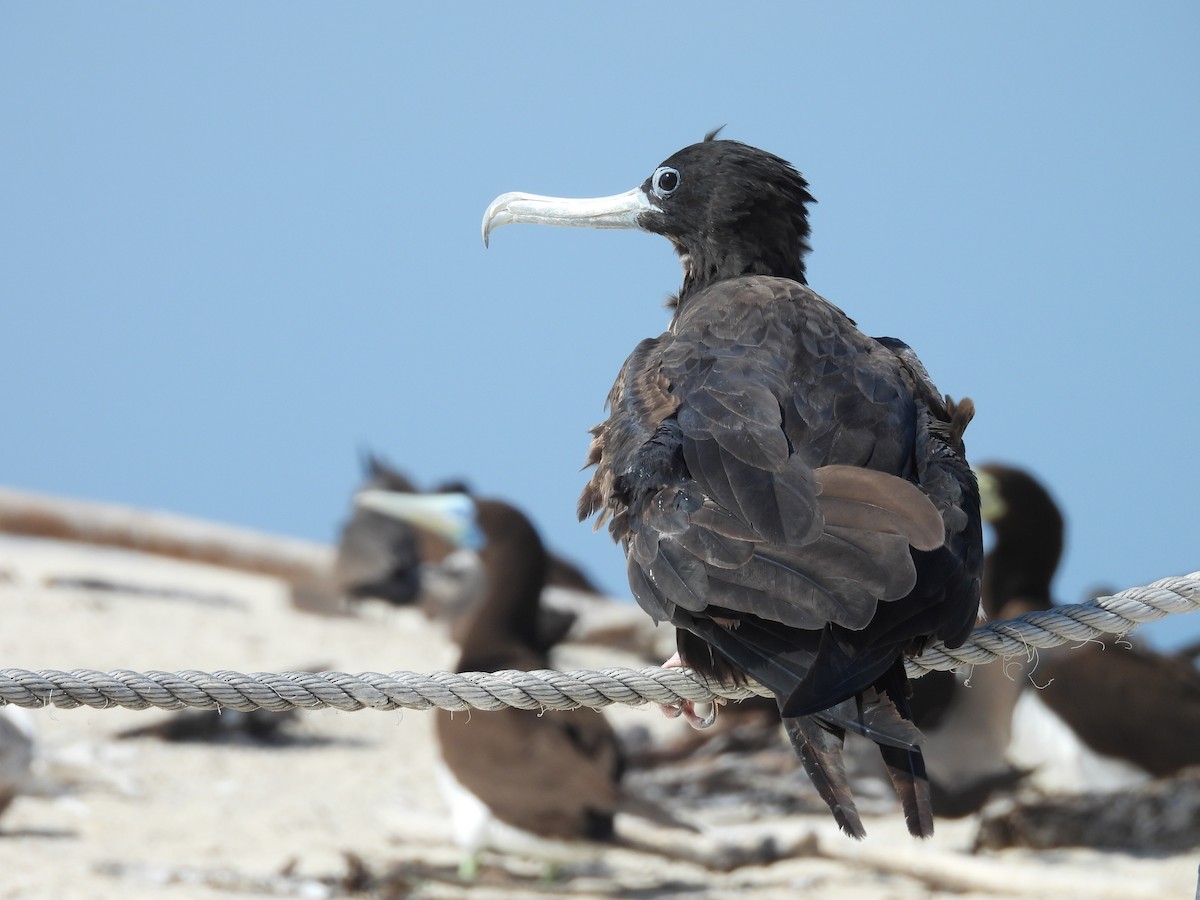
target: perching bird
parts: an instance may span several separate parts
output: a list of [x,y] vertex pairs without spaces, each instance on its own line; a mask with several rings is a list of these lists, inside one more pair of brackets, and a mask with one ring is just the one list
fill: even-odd
[[711,135],[662,162],[642,185],[624,194],[587,201],[511,193],[498,197],[484,214],[483,235],[510,222],[638,229],[667,236],[682,260],[683,282],[667,332],[641,342],[626,362],[608,398],[609,418],[595,429],[589,461],[597,467],[578,504],[581,519],[597,513],[626,551],[631,590],[646,613],[677,626],[679,657],[687,665],[722,680],[750,676],[772,690],[802,763],[844,831],[858,838],[865,834],[840,760],[844,734],[850,730],[878,742],[913,835],[929,835],[933,827],[919,733],[909,720],[903,656],[933,637],[958,646],[976,621],[982,552],[977,489],[960,440],[974,407],[944,401],[913,351],[899,340],[868,338],[844,313],[806,287],[808,184],[789,163],[769,153]]
[[[1186,660],[1110,639],[1040,651],[1035,666],[1015,683],[1023,689],[1012,713],[1012,742],[1008,758],[1018,766],[1032,770],[1031,779],[1047,791],[1109,790],[1175,774],[1187,767],[1200,764],[1200,672]],[[1046,488],[1028,473],[1016,468],[992,464],[979,467],[984,514],[996,533],[985,569],[984,605],[993,618],[1007,618],[1053,606],[1051,585],[1063,547],[1064,518]]]
[[[623,764],[613,729],[601,712],[585,709],[549,713],[509,708],[497,711],[437,712],[437,735],[444,765],[443,783],[452,811],[457,842],[472,853],[486,846],[515,850],[530,842],[528,835],[563,841],[612,839]],[[534,527],[523,514],[507,504],[455,494],[410,494],[370,490],[358,494],[357,505],[439,532],[456,543],[478,549],[485,567],[486,595],[462,633],[458,671],[534,670],[549,667],[547,649],[538,633],[539,599],[548,567],[547,554]]]

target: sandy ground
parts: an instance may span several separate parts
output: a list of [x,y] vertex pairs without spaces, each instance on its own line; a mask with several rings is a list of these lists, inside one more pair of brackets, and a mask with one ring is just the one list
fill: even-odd
[[[860,844],[841,837],[824,815],[773,820],[746,810],[691,822],[700,834],[667,830],[623,817],[618,830],[664,852],[591,849],[552,872],[545,862],[490,854],[476,883],[464,887],[453,874],[462,857],[450,840],[446,811],[434,782],[433,716],[425,712],[302,712],[285,729],[295,739],[284,745],[168,743],[153,738],[115,739],[117,732],[170,717],[161,711],[31,710],[39,752],[32,782],[0,819],[0,898],[158,898],[192,900],[234,896],[525,897],[844,897],[848,898],[999,897],[1186,898],[1195,895],[1198,858],[1142,858],[1088,851],[967,853],[975,822],[940,822],[934,839],[920,844],[907,837],[896,814],[866,820],[870,837]],[[451,669],[456,654],[442,634],[417,613],[371,604],[354,616],[324,617],[293,611],[282,584],[269,579],[113,551],[0,537],[0,668],[271,671],[319,667],[350,672]],[[768,839],[788,858],[724,872],[697,863]],[[618,728],[647,727],[658,739],[670,739],[683,726],[642,708],[613,711]],[[566,648],[558,661],[565,668],[644,664],[597,648]],[[182,593],[121,592],[65,585],[61,580],[84,577]]]

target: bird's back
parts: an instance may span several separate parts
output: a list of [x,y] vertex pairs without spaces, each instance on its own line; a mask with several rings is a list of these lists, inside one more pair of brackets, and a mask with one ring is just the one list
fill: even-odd
[[[973,622],[978,603],[978,559],[971,559],[974,483],[941,396],[899,348],[866,336],[838,309],[796,281],[763,275],[724,280],[685,299],[666,334],[638,345],[610,393],[610,417],[595,430],[592,457],[598,468],[580,501],[582,515],[601,510],[613,516],[612,533],[629,546],[631,584],[641,604],[654,616],[688,628],[700,613],[737,618],[744,636],[750,619],[759,619],[776,638],[775,657],[790,657],[808,676],[807,709],[838,703],[872,683],[910,643],[931,636],[960,641]],[[837,630],[838,640],[821,647],[827,625]],[[706,641],[727,639],[703,625]]]
[[484,803],[494,817],[505,824],[539,836],[563,839],[609,840],[613,835],[613,818],[616,810],[621,761],[615,734],[605,718],[597,711],[585,709],[562,711],[542,715],[536,711],[510,708],[496,711],[475,711],[468,713],[437,712],[437,733],[444,764],[459,784]]

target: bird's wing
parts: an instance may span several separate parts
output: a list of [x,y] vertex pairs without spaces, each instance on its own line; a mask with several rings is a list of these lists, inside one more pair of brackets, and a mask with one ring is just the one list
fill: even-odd
[[621,765],[615,734],[605,718],[596,711],[584,709],[551,712],[540,716],[536,711],[507,709],[492,712],[476,711],[455,714],[439,711],[437,727],[444,762],[460,783],[484,802],[502,822],[547,837],[604,839],[611,836],[612,817],[618,800],[617,779]]
[[609,394],[606,404],[610,414],[606,420],[592,429],[592,439],[586,466],[596,466],[596,471],[579,498],[577,510],[580,521],[597,514],[597,529],[611,516],[615,516],[611,526],[614,539],[621,539],[627,531],[623,505],[616,489],[616,478],[629,470],[662,423],[674,415],[679,405],[666,374],[662,370],[662,339],[644,339],[625,362]]
[[610,417],[596,429],[590,461],[598,468],[580,503],[581,516],[600,510],[612,517],[611,531],[627,547],[630,588],[647,613],[698,634],[697,622],[717,621],[702,638],[717,651],[711,673],[728,677],[730,668],[751,674],[775,691],[787,715],[801,715],[848,699],[883,675],[899,653],[928,635],[961,640],[974,621],[978,592],[978,561],[963,561],[978,551],[977,491],[961,449],[961,429],[912,353],[863,335],[840,311],[795,281],[757,276],[725,281],[688,298],[665,335],[643,342],[630,357],[609,397]]
[[1033,676],[1035,681],[1046,686],[1037,693],[1038,699],[1061,718],[1088,747],[1106,756],[1135,763],[1157,777],[1169,776],[1188,766],[1200,765],[1200,673],[1185,661],[1113,641],[1077,647],[1062,647],[1042,652]]
[[420,589],[419,566],[420,562],[418,538],[414,529],[407,523],[367,510],[356,510],[343,527],[339,539],[334,566],[334,578],[338,586],[349,595],[379,596],[399,605],[415,602]]
[[652,615],[668,620],[676,606],[697,613],[711,607],[752,614],[796,628],[819,629],[829,623],[860,629],[870,621],[877,603],[906,596],[916,578],[909,547],[931,549],[943,543],[943,526],[930,500],[902,476],[910,475],[914,409],[895,359],[884,351],[864,363],[872,345],[841,313],[794,282],[766,277],[726,281],[689,300],[669,333],[638,345],[610,394],[610,418],[596,431],[592,459],[599,467],[581,502],[581,515],[604,508],[614,515],[614,533],[628,543],[634,592]]
[[976,411],[970,397],[957,401],[940,394],[911,347],[893,338],[880,338],[875,340],[891,351],[912,382],[917,408],[914,448],[915,478],[942,516],[946,534],[945,545],[930,553],[918,554],[918,582],[910,596],[911,613],[904,622],[890,621],[900,611],[888,608],[882,623],[893,629],[894,638],[911,642],[909,649],[918,652],[925,636],[933,635],[951,648],[960,646],[975,625],[979,610],[983,563],[982,531],[979,488],[975,474],[967,462],[963,436]]

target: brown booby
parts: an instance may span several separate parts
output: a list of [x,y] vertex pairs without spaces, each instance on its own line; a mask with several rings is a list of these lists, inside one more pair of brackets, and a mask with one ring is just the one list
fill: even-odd
[[[619,804],[623,763],[614,731],[600,711],[585,709],[548,713],[510,708],[497,711],[437,712],[437,736],[444,768],[439,774],[451,809],[457,842],[472,854],[485,847],[514,850],[545,841],[609,840],[614,837],[613,820]],[[486,594],[461,632],[459,671],[535,670],[549,667],[548,649],[538,632],[539,599],[549,566],[546,552],[536,529],[523,514],[508,504],[456,494],[426,495],[370,490],[358,494],[358,505],[440,533],[457,544],[478,550],[485,568]]]
[[630,586],[638,602],[654,619],[676,625],[681,662],[715,678],[755,678],[774,693],[797,754],[843,830],[858,838],[864,834],[840,757],[846,730],[878,743],[913,835],[929,835],[933,826],[919,733],[909,720],[902,656],[932,638],[959,645],[976,621],[982,551],[977,489],[960,437],[974,407],[945,401],[913,351],[899,340],[868,338],[842,311],[806,287],[804,255],[808,252],[808,183],[785,159],[713,134],[666,159],[640,186],[620,195],[583,201],[508,192],[491,203],[483,220],[484,242],[496,227],[513,223],[637,229],[666,236],[683,264],[683,280],[667,332],[637,344],[608,396],[609,418],[594,429],[589,462],[597,467],[578,504],[581,519],[597,514],[626,552]]
[[[1022,689],[1012,717],[1012,741],[1007,754],[1013,765],[1032,770],[1031,781],[1045,790],[1057,792],[1115,789],[1175,774],[1188,766],[1200,765],[1200,672],[1184,658],[1152,651],[1113,637],[1077,645],[1069,644],[1039,652],[1035,666],[1025,666],[1027,677],[1015,679]],[[984,604],[994,618],[1007,618],[1053,606],[1052,583],[1063,547],[1064,518],[1046,488],[1027,471],[991,463],[979,468],[984,514],[996,535],[985,569]]]
[[35,736],[30,714],[24,708],[0,706],[0,813],[4,812],[27,784],[35,755]]
[[981,515],[992,530],[995,539],[986,557],[981,601],[984,615],[991,620],[1011,618],[1030,611],[1047,609],[1053,605],[1052,584],[1063,552],[1065,525],[1061,510],[1044,486],[1027,471],[997,463],[989,463],[976,467],[981,494]]
[[[454,629],[469,622],[469,611],[482,600],[483,581],[474,551],[456,547],[441,534],[356,504],[339,533],[333,578],[344,595],[353,599],[376,598],[397,606],[418,605],[430,619],[449,621]],[[373,453],[364,457],[364,479],[358,491],[376,490],[417,494],[419,488],[404,474]],[[548,557],[546,584],[596,596],[600,593],[581,568],[551,552]],[[543,644],[548,647],[564,638],[577,618],[572,612],[543,604],[539,609],[539,627]],[[455,481],[438,486],[434,493],[469,493],[464,483]]]

